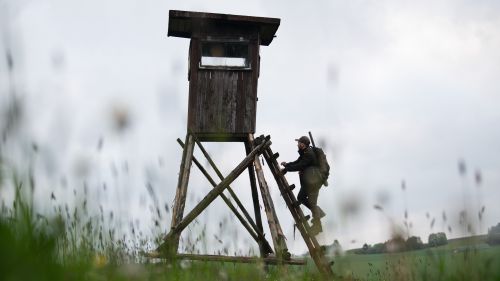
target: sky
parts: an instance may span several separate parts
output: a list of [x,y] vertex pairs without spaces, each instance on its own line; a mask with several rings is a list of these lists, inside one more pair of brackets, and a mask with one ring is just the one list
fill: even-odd
[[[495,129],[500,119],[500,52],[500,2],[483,0],[403,1],[187,1],[123,1],[0,0],[0,113],[5,116],[14,101],[20,104],[22,118],[2,142],[0,153],[11,166],[34,171],[37,179],[36,202],[38,209],[49,212],[52,204],[67,202],[75,205],[85,193],[90,196],[90,207],[114,213],[115,224],[128,226],[130,221],[149,236],[164,233],[170,228],[170,214],[163,211],[165,202],[171,209],[182,152],[175,140],[186,135],[188,87],[187,74],[188,39],[167,37],[169,9],[281,18],[281,23],[272,44],[261,47],[261,71],[258,83],[257,134],[271,135],[273,150],[280,153],[280,161],[292,161],[298,157],[294,139],[310,131],[325,150],[332,167],[330,185],[321,189],[319,204],[327,213],[319,242],[330,245],[336,238],[346,249],[386,241],[395,231],[420,236],[425,243],[430,233],[444,231],[451,238],[465,235],[458,214],[466,207],[475,233],[486,233],[488,228],[500,221],[500,130]],[[183,236],[185,240],[207,226],[209,252],[224,248],[245,253],[257,247],[218,198]],[[299,254],[306,251],[305,243],[293,235],[293,221],[270,174],[266,172],[275,206],[291,252]],[[206,147],[225,175],[244,158],[244,146],[239,143],[207,143]],[[210,184],[193,167],[188,190],[189,194],[185,214],[210,190]],[[251,205],[248,176],[244,173],[232,186],[250,211]],[[158,227],[154,227],[156,205],[163,207]],[[13,72],[8,71],[7,52],[14,60]],[[297,175],[288,173],[288,182],[299,184]],[[475,219],[483,205],[485,209],[482,221]],[[4,189],[2,198],[9,198],[9,190]],[[58,199],[50,201],[51,192]]]

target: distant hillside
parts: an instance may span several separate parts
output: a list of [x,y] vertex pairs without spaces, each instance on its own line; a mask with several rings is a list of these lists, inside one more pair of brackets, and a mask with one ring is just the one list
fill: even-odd
[[470,246],[479,244],[486,243],[486,241],[487,235],[475,235],[477,236],[462,237],[458,238],[448,239],[448,247],[453,247]]
[[[438,249],[441,248],[462,248],[468,246],[478,246],[485,245],[486,241],[487,235],[477,235],[473,236],[463,237],[448,239],[448,244],[441,246],[435,247],[433,247]],[[355,254],[355,253],[360,251],[362,249],[360,248],[356,248],[354,249],[350,249],[346,251],[346,254]],[[429,248],[428,244],[424,244],[425,248]]]

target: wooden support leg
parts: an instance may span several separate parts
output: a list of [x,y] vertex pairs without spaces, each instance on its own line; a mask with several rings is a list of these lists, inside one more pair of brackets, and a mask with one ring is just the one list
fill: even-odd
[[[260,209],[259,198],[257,187],[255,172],[254,168],[253,163],[252,164],[248,166],[249,178],[250,180],[252,196],[255,216],[256,224],[260,232],[263,233],[263,228]],[[248,155],[251,151],[252,145],[248,139],[245,143],[246,154]],[[259,242],[259,247],[261,255],[261,257],[265,257],[267,254],[263,246],[264,246],[262,242]]]
[[[180,169],[176,194],[174,201],[173,211],[172,215],[171,228],[178,224],[182,219],[185,206],[186,197],[191,165],[192,161],[194,145],[194,140],[193,135],[188,133],[186,136],[186,145],[183,151],[183,154]],[[180,235],[180,233],[171,238],[170,243],[168,248],[169,254],[173,254],[177,253]]]
[[[279,259],[289,259],[290,255],[287,248],[284,235],[282,230],[277,216],[275,212],[274,206],[264,174],[259,159],[258,154],[254,159],[254,164],[261,193],[266,213],[271,234],[273,239],[273,243],[275,247],[275,251],[276,255]],[[253,136],[249,134],[249,142],[253,144]]]
[[[164,239],[166,244],[167,244],[166,248],[168,249],[171,242],[176,237],[212,202],[217,197],[226,189],[228,185],[232,183],[250,164],[256,157],[256,156],[261,154],[263,150],[270,146],[272,142],[266,139],[256,147],[252,151],[226,178],[213,189],[200,201],[198,205],[194,207],[192,211],[181,221],[171,228],[170,232],[166,235]],[[163,250],[164,246],[159,248]]]

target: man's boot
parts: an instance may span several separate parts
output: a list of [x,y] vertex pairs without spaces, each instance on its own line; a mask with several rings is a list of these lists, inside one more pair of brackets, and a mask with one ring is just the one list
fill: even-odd
[[313,218],[311,227],[310,228],[310,234],[314,236],[315,236],[321,232],[322,232],[322,228],[321,221],[319,219],[315,218]]

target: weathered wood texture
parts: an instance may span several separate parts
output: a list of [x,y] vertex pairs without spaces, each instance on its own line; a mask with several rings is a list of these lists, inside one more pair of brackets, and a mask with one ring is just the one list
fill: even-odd
[[[262,245],[263,249],[266,254],[273,253],[272,248],[263,235],[263,231],[257,228],[257,227],[242,205],[240,207],[246,215],[249,222],[246,221],[236,208],[226,196],[222,192],[220,195],[223,200],[226,204],[231,210],[249,233],[260,246]],[[213,187],[217,187],[217,184],[212,178],[206,170],[197,159],[193,155],[193,161],[198,168],[202,172]],[[180,139],[176,139],[183,149],[184,145]],[[233,197],[241,203],[233,191]],[[228,190],[232,190],[230,186],[227,186]],[[221,175],[221,180],[225,179]]]
[[[254,209],[256,225],[259,231],[263,233],[264,232],[263,227],[261,216],[259,198],[255,173],[254,167],[252,162],[252,164],[248,166],[249,178],[251,186],[252,197]],[[253,137],[249,134],[248,139],[245,143],[245,148],[247,156],[251,151],[252,145],[250,141]],[[264,247],[263,243],[259,243],[259,247],[261,255],[261,257],[265,257],[267,253]]]
[[[188,131],[197,134],[202,141],[245,141],[247,134],[255,132],[257,92],[257,86],[260,68],[260,45],[270,45],[280,24],[281,19],[222,14],[205,13],[171,10],[169,16],[169,36],[190,38],[189,57],[189,71],[188,76],[189,82]],[[215,42],[239,44],[248,46],[248,52],[244,55],[249,64],[244,67],[216,66],[201,66],[202,48],[204,42]]]
[[[254,161],[254,165],[260,189],[265,210],[268,222],[269,227],[273,241],[275,249],[276,256],[281,259],[285,259],[289,258],[289,254],[284,235],[278,218],[275,211],[273,202],[270,194],[268,185],[265,179],[261,164],[260,163],[259,155],[256,155]],[[252,135],[249,135],[249,139],[252,144],[253,142]]]
[[[172,215],[171,227],[173,227],[182,220],[184,211],[190,172],[192,161],[194,145],[194,139],[191,134],[187,134],[186,139],[186,145],[183,151],[183,153],[178,180]],[[175,252],[177,252],[179,241],[179,235],[176,235],[170,239],[172,240],[169,250]]]
[[198,135],[207,134],[221,135],[242,134],[255,133],[256,102],[257,100],[256,85],[257,80],[253,77],[256,73],[249,71],[229,71],[210,69],[199,69],[196,74],[191,76],[189,105],[188,112],[188,130]]
[[[275,257],[269,257],[265,258],[253,257],[230,256],[210,255],[205,255],[183,254],[178,254],[170,259],[180,259],[204,261],[228,262],[251,263],[259,263],[261,262],[267,264],[277,264],[284,263],[292,265],[306,265],[308,260],[300,258],[295,258],[288,260],[284,261],[280,260]],[[153,252],[145,255],[150,258],[166,258],[163,254],[159,252]]]
[[249,16],[240,15],[222,14],[196,12],[188,11],[170,10],[169,15],[168,36],[173,36],[187,38],[191,38],[194,34],[202,32],[205,33],[221,33],[225,35],[241,35],[246,30],[258,30],[262,38],[261,44],[266,46],[271,43],[280,24],[280,18],[269,18]]
[[170,231],[164,238],[166,245],[160,248],[170,249],[172,239],[177,239],[178,235],[212,202],[217,197],[226,189],[228,185],[232,183],[248,166],[255,158],[256,156],[261,154],[264,149],[271,145],[271,141],[267,139],[252,150],[252,152],[248,156],[244,158],[242,162],[234,169],[230,172],[228,176],[205,196],[193,209],[183,220],[172,226]]
[[[202,44],[207,37],[213,37],[213,30],[212,33],[193,34],[190,45],[189,58],[189,82],[188,131],[194,133],[203,141],[245,141],[248,133],[254,133],[255,129],[257,98],[257,84],[259,73],[259,45],[260,39],[258,31],[243,35],[244,40],[248,46],[248,57],[250,64],[250,69],[224,67],[220,68],[212,67],[200,68]],[[224,37],[215,37],[224,42]]]
[[[266,255],[274,252],[269,250],[268,243],[264,236],[264,233],[260,216],[260,211],[257,219],[257,225],[253,220],[248,212],[241,202],[238,197],[230,186],[228,186],[227,189],[233,199],[244,215],[259,237],[260,243],[259,241],[259,246],[264,246],[263,250],[263,256],[268,256]],[[195,135],[195,142],[198,146],[213,169],[216,173],[220,180],[225,180],[221,172],[216,165],[211,157],[197,137]],[[251,144],[246,152],[247,155],[251,153]],[[253,167],[252,163],[249,167]],[[255,183],[255,177],[254,179],[254,185]]]

